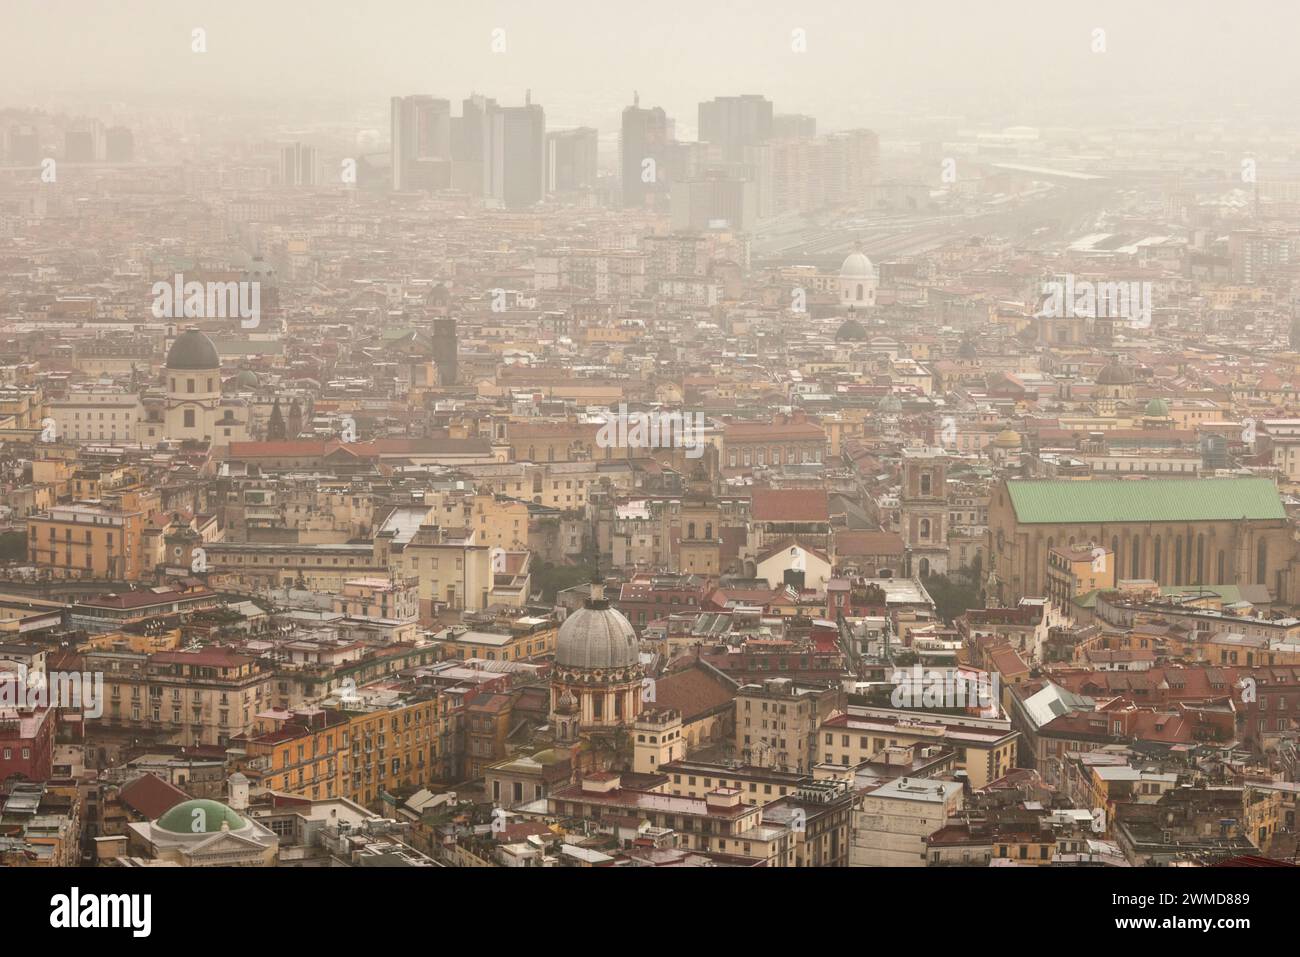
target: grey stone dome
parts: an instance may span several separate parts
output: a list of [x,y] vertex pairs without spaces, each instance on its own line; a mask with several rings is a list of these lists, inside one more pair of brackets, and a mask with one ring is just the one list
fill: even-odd
[[212,341],[202,332],[196,328],[189,328],[175,339],[168,353],[165,365],[166,369],[182,371],[187,370],[204,371],[220,368],[220,358]]
[[627,668],[636,665],[639,660],[639,643],[633,627],[625,616],[601,600],[589,600],[586,606],[570,614],[559,629],[555,657],[556,664],[561,667],[590,670]]
[[1121,386],[1134,385],[1136,377],[1132,369],[1124,365],[1116,358],[1113,359],[1099,371],[1095,380],[1097,385],[1114,386]]

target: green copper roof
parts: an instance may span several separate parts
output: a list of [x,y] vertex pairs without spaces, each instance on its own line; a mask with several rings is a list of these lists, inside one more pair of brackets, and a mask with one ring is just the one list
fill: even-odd
[[245,820],[232,809],[216,801],[204,799],[197,799],[179,803],[163,814],[157,821],[157,827],[173,833],[214,833],[221,830],[223,821],[228,823],[231,830],[237,830],[245,826]]
[[1279,495],[1271,480],[1262,478],[1227,478],[1219,479],[1041,481],[1025,480],[1009,481],[1007,486],[1017,518],[1022,523],[1035,524],[1156,522],[1284,519],[1285,515]]

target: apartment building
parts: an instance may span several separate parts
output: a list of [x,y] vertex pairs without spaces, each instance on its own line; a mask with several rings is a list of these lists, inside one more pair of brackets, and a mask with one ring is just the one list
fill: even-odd
[[274,676],[258,660],[218,646],[207,646],[195,651],[173,651],[151,654],[114,650],[94,650],[84,656],[86,671],[104,673],[105,700],[102,717],[86,719],[88,726],[101,721],[106,727],[154,734],[170,742],[184,746],[225,745],[253,725],[256,714],[270,703]]
[[58,505],[28,519],[28,559],[57,578],[94,578],[120,581],[140,579],[154,570],[145,560],[142,536],[145,526],[145,515],[140,509],[115,507],[107,504],[80,503],[69,505]]
[[964,806],[963,786],[959,782],[917,778],[899,778],[864,794],[854,811],[849,853],[849,867],[922,867],[926,865],[927,837],[944,827],[945,823]]
[[821,722],[817,735],[819,760],[824,763],[855,767],[871,759],[888,748],[918,746],[924,755],[927,748],[954,749],[957,769],[965,772],[972,787],[980,788],[1001,777],[1015,766],[1020,732],[1011,729],[1009,721],[894,709],[850,705],[846,711],[833,715]]

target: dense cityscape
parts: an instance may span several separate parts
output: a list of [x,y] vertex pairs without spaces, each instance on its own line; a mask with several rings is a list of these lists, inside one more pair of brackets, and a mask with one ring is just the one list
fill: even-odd
[[[1175,120],[1010,122],[962,114],[826,123],[816,100],[783,98],[753,82],[700,90],[691,111],[633,87],[553,110],[539,88],[397,88],[327,118],[51,100],[0,100],[0,866],[116,872],[157,868],[1027,868],[1111,874],[1107,896],[1156,887],[1115,881],[1123,868],[1295,867],[1300,753],[1300,130],[1241,116]],[[504,27],[477,37],[490,55],[517,41]],[[1075,45],[1104,56],[1106,31],[1082,30]],[[177,40],[202,57],[212,39],[198,26]],[[790,27],[792,55],[814,39]]]

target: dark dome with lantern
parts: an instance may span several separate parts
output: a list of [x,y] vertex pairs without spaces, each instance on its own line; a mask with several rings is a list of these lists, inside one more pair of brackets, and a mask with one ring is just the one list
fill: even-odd
[[216,348],[209,337],[196,328],[192,327],[187,329],[175,339],[168,353],[165,365],[167,369],[177,371],[206,371],[220,368],[220,359]]

